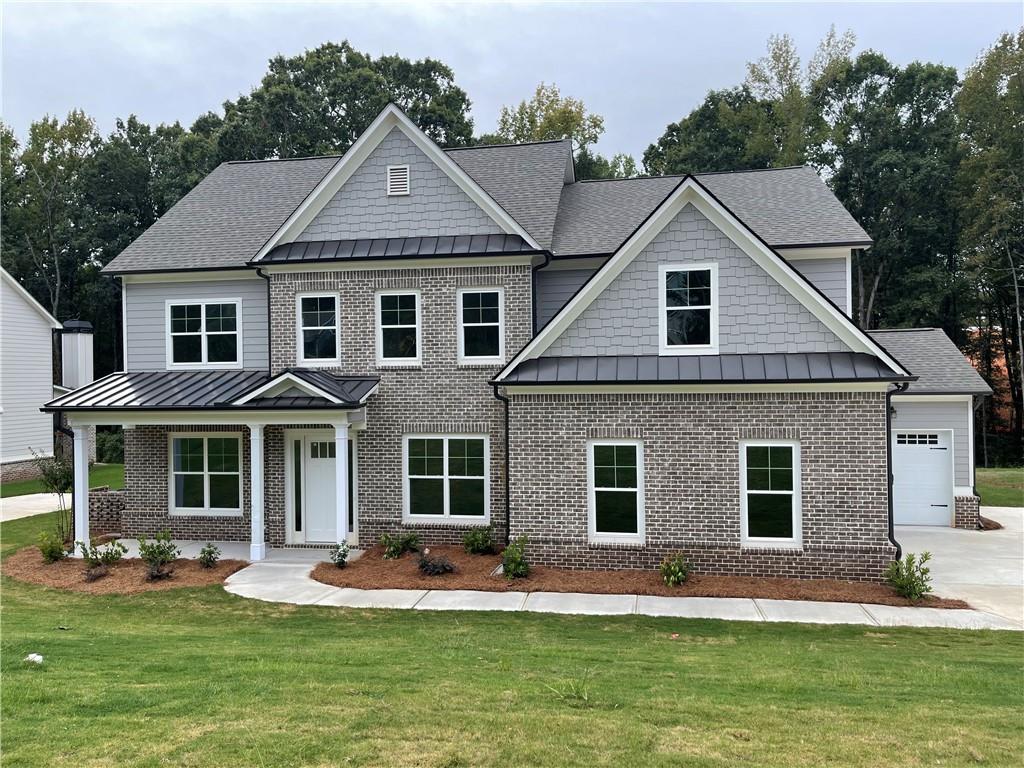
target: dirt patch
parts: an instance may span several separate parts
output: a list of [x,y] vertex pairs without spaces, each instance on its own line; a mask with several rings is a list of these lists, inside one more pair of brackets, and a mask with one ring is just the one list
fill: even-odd
[[110,567],[110,574],[92,582],[85,582],[85,567],[80,559],[68,559],[48,564],[44,562],[36,546],[28,546],[4,559],[0,570],[4,575],[24,581],[45,586],[92,594],[130,594],[187,587],[205,586],[221,583],[229,576],[249,564],[245,561],[235,560],[221,560],[211,569],[203,568],[196,560],[180,559],[173,563],[173,573],[170,578],[152,582],[146,580],[146,566],[140,559],[126,559]]
[[372,589],[390,588],[450,590],[579,592],[602,594],[632,594],[683,597],[728,597],[853,602],[902,606],[912,605],[941,608],[968,608],[964,601],[930,597],[917,603],[901,598],[887,584],[823,580],[692,575],[685,584],[675,588],[666,586],[656,571],[628,570],[586,571],[533,566],[527,578],[510,581],[491,574],[502,560],[498,555],[475,556],[466,554],[461,547],[451,546],[430,547],[431,555],[445,555],[457,565],[456,573],[430,577],[419,574],[416,554],[407,554],[397,560],[383,560],[381,548],[375,546],[342,570],[329,563],[318,563],[311,576],[316,580],[333,586]]

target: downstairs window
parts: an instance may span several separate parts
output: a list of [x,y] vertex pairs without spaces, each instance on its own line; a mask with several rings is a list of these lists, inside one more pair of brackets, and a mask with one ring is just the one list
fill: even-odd
[[488,439],[481,436],[406,436],[405,441],[405,519],[452,519],[485,523],[488,518]]
[[741,534],[744,541],[769,544],[798,544],[801,536],[800,507],[800,472],[799,443],[783,441],[749,442],[741,444]]
[[171,512],[180,514],[241,515],[242,488],[240,463],[241,449],[241,436],[227,434],[204,435],[173,435],[170,440],[171,466]]

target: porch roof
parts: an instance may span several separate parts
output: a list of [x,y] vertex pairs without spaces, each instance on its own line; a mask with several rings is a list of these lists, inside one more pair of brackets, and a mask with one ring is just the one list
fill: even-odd
[[[272,376],[266,371],[239,370],[235,371],[170,371],[114,373],[50,401],[43,406],[43,411],[165,411],[214,410],[221,411],[351,409],[362,407],[379,382],[378,377],[344,377],[321,371],[290,369],[285,373],[311,386],[313,391],[296,391],[275,392],[272,385],[285,375]],[[267,389],[267,395],[250,396]],[[317,390],[328,396],[318,396]]]

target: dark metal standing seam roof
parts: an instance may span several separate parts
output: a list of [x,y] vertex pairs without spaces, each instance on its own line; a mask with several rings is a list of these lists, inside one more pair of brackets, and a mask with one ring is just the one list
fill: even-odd
[[617,356],[545,357],[523,361],[499,383],[505,384],[718,384],[864,382],[894,382],[914,379],[897,374],[873,355],[862,353],[830,352],[815,353],[732,354],[697,356]]
[[329,261],[465,256],[533,254],[538,252],[518,235],[493,234],[487,235],[432,236],[416,237],[293,242],[277,246],[253,264],[303,263]]
[[107,410],[244,410],[252,408],[349,408],[359,406],[361,401],[380,380],[375,377],[340,377],[324,372],[302,371],[302,377],[341,400],[340,404],[321,398],[292,397],[276,398],[262,398],[240,406],[230,405],[237,399],[273,380],[266,371],[171,371],[115,373],[54,399],[42,407],[44,411]]

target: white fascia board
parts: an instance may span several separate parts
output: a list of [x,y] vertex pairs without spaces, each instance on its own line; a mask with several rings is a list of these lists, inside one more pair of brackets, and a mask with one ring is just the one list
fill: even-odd
[[33,297],[7,270],[0,267],[0,273],[5,281],[7,281],[14,291],[36,312],[44,319],[51,328],[58,329],[62,329],[62,324]]
[[877,356],[898,374],[910,375],[903,367],[838,309],[813,288],[794,268],[755,235],[692,177],[688,175],[606,263],[530,342],[510,361],[496,378],[498,382],[521,361],[538,357],[548,348],[643,250],[687,205],[692,205],[772,277],[852,350]]
[[262,409],[246,410],[242,409],[220,410],[207,409],[172,411],[92,411],[66,412],[70,427],[84,427],[102,425],[115,425],[131,427],[157,425],[175,426],[196,425],[248,425],[252,424],[271,425],[308,425],[360,423],[366,419],[357,415],[362,409]]
[[311,396],[322,397],[332,403],[342,403],[338,398],[315,386],[290,372],[285,371],[259,387],[232,402],[236,406],[245,404],[261,396],[271,396],[288,388],[295,387],[307,393]]
[[394,104],[389,104],[378,116],[285,222],[266,242],[252,260],[256,263],[278,244],[290,242],[303,230],[377,147],[393,128],[397,127],[508,234],[517,234],[535,249],[542,250],[533,238],[509,214],[442,150],[428,137]]
[[818,384],[723,384],[719,385],[697,384],[654,384],[589,385],[585,384],[520,385],[512,384],[504,385],[505,395],[564,394],[629,394],[704,393],[711,394],[734,393],[804,393],[827,392],[885,392],[889,386],[887,382],[855,383],[835,383],[827,382]]
[[967,394],[903,394],[899,392],[894,392],[893,398],[906,403],[922,402],[923,403],[946,402],[972,402],[975,395]]
[[118,275],[122,281],[122,285],[152,283],[171,283],[232,280],[248,280],[261,279],[254,269],[246,267],[233,270],[219,270],[183,271],[152,273],[130,273]]

